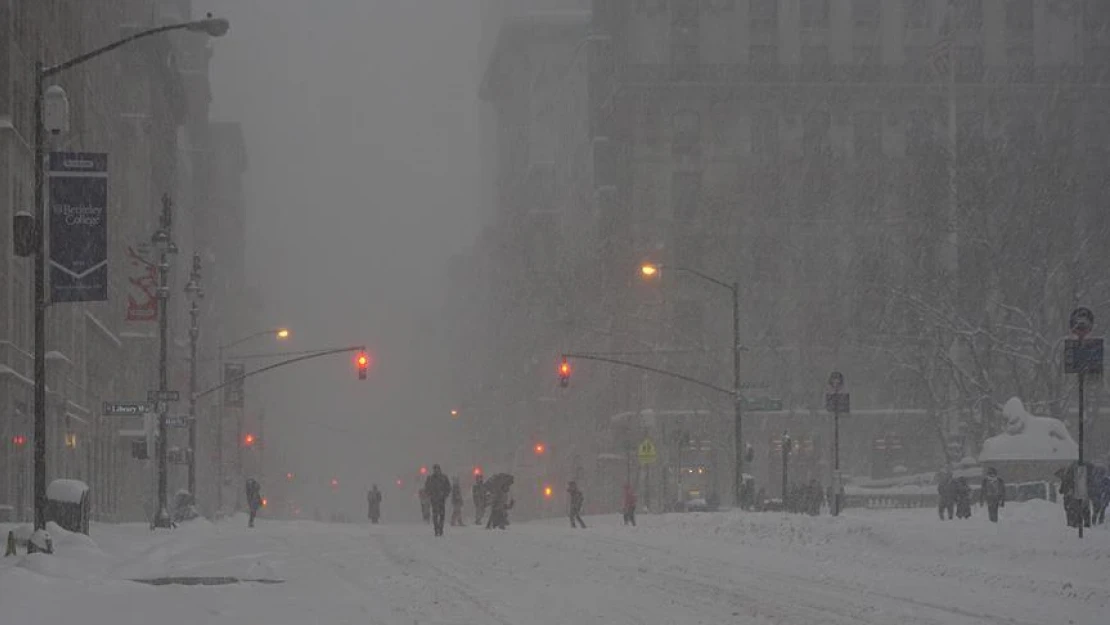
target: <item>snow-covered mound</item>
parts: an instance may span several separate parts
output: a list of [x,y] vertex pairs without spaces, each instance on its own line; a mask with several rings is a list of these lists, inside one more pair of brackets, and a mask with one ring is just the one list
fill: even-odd
[[46,494],[47,499],[69,503],[80,504],[83,496],[89,491],[89,486],[80,480],[68,479],[56,479],[48,484]]
[[979,457],[979,462],[1018,461],[1072,461],[1078,458],[1078,447],[1063,423],[1058,419],[1034,416],[1027,411],[1019,398],[1015,397],[1007,401],[1003,408],[1003,415],[1006,420],[1005,433],[986,439]]

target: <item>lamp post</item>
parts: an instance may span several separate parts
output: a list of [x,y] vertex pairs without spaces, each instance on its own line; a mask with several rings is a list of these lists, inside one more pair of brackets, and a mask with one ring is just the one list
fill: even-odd
[[[218,346],[218,354],[217,361],[219,369],[218,378],[222,384],[229,382],[224,376],[224,351],[249,341],[265,336],[272,336],[279,340],[288,339],[291,335],[290,329],[283,327],[278,327],[254,332],[233,341]],[[224,443],[223,422],[226,415],[226,396],[222,393],[220,399],[220,407],[217,422],[217,500],[216,509],[220,511],[223,507],[223,491],[224,469],[223,453]],[[238,439],[242,436],[242,421],[240,416],[236,442],[238,450],[238,471],[242,469],[242,441]]]
[[[734,504],[739,508],[742,503],[743,469],[742,420],[743,398],[741,388],[740,364],[743,347],[740,341],[740,324],[739,285],[738,281],[728,282],[718,279],[696,270],[680,266],[672,268],[676,271],[688,273],[706,282],[727,290],[731,294],[732,312],[732,328],[733,384],[732,397],[734,412],[734,445],[735,449]],[[659,276],[665,265],[645,263],[641,267],[641,274],[646,280]]]
[[[175,30],[185,30],[204,33],[212,37],[221,37],[230,29],[227,19],[213,18],[210,13],[205,19],[161,26],[141,31],[66,61],[49,66],[40,61],[36,62],[34,72],[33,128],[31,134],[33,144],[34,192],[33,213],[22,211],[15,213],[13,226],[17,256],[34,256],[34,484],[35,530],[45,530],[46,478],[45,356],[45,311],[47,306],[45,265],[46,257],[46,224],[44,183],[45,133],[44,97],[46,79],[136,40]],[[59,120],[61,125],[51,124],[51,134],[58,134],[69,124],[64,120]],[[57,94],[61,87],[51,87],[52,94]]]
[[204,297],[204,291],[200,284],[201,280],[201,259],[199,253],[194,253],[192,261],[192,269],[189,281],[185,286],[184,291],[191,301],[190,308],[190,327],[189,331],[190,345],[190,361],[188,429],[189,434],[188,471],[188,490],[195,502],[196,496],[196,461],[197,439],[196,408],[197,376],[197,350],[200,333],[199,324],[199,317],[200,313],[199,300]]
[[158,268],[159,272],[159,285],[156,293],[158,301],[159,340],[158,437],[156,448],[158,467],[158,507],[151,527],[171,527],[172,523],[168,511],[168,469],[167,464],[168,430],[167,425],[168,403],[162,399],[168,388],[168,341],[169,323],[168,319],[170,256],[177,253],[177,248],[172,239],[172,200],[164,194],[159,228],[152,237],[152,242],[160,253]]

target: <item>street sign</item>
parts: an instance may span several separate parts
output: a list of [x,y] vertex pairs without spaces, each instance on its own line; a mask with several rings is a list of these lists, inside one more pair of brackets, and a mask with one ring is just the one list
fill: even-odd
[[189,426],[190,418],[185,415],[171,415],[166,417],[166,421],[167,427],[176,428],[185,428]]
[[831,413],[837,414],[841,416],[847,416],[850,412],[850,393],[826,393],[825,398],[826,410]]
[[745,397],[743,401],[743,407],[745,411],[752,412],[777,411],[783,410],[783,403],[781,399],[774,399],[763,397],[755,398]]
[[1089,339],[1065,339],[1065,348],[1064,359],[1065,373],[1101,374],[1103,365],[1103,339],[1099,338]]
[[102,414],[108,416],[137,416],[153,412],[155,407],[152,402],[103,402],[102,409]]
[[171,390],[159,391],[161,390],[150,390],[148,393],[148,401],[157,402],[176,402],[180,401],[180,395],[179,391]]
[[654,443],[649,439],[645,439],[639,446],[638,451],[638,457],[640,464],[645,465],[654,464],[657,460],[657,452]]

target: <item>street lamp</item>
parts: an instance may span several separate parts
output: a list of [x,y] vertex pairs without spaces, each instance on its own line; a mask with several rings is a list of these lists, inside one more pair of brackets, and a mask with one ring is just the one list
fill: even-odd
[[194,253],[192,261],[192,268],[189,281],[183,289],[190,300],[190,327],[189,331],[190,345],[190,361],[188,429],[189,439],[188,470],[188,490],[195,502],[196,498],[196,456],[197,442],[196,405],[197,379],[197,350],[200,333],[199,324],[199,317],[200,311],[199,302],[204,296],[204,292],[201,286],[201,258],[199,253]]
[[[230,26],[226,19],[214,18],[209,14],[205,19],[150,28],[133,34],[63,62],[49,66],[40,61],[36,62],[34,72],[34,125],[31,135],[34,158],[34,195],[33,214],[23,211],[18,211],[14,217],[15,249],[20,256],[34,256],[34,458],[34,489],[35,511],[34,525],[36,530],[45,530],[46,484],[45,341],[46,282],[45,269],[46,228],[44,176],[43,165],[45,157],[44,148],[46,80],[62,72],[136,40],[175,30],[187,30],[217,37],[225,35]],[[65,102],[64,90],[52,86],[49,91],[52,101]],[[50,125],[52,134],[61,134],[68,126],[68,119]]]
[[[224,354],[227,350],[249,341],[266,336],[271,336],[278,340],[285,340],[291,337],[291,332],[289,328],[280,326],[253,332],[227,343],[219,345],[217,349],[218,378],[223,384],[230,381],[225,379],[224,362]],[[219,417],[217,421],[217,500],[216,509],[221,510],[223,506],[223,450],[224,446],[223,423],[226,413],[226,395],[221,393],[219,407]],[[238,471],[242,472],[242,446],[237,444]],[[242,413],[240,413],[237,423],[237,440],[242,439]]]
[[178,250],[172,239],[173,204],[168,195],[164,195],[162,201],[162,209],[159,226],[152,238],[152,242],[160,252],[158,268],[159,276],[159,285],[156,292],[158,302],[159,340],[158,436],[156,451],[158,466],[158,505],[151,527],[168,527],[172,525],[168,510],[168,477],[167,456],[168,440],[167,417],[168,405],[164,398],[168,388],[168,313],[170,293],[169,285],[170,271],[170,256],[176,254]]
[[[672,268],[676,271],[688,273],[704,281],[727,290],[731,293],[733,320],[733,388],[732,395],[734,410],[734,438],[735,456],[734,503],[738,508],[742,502],[741,494],[743,482],[742,410],[742,404],[740,364],[742,347],[740,339],[739,281],[727,282],[713,277],[694,269],[679,266]],[[646,279],[653,279],[661,275],[664,265],[655,263],[643,263],[640,268],[641,275]]]

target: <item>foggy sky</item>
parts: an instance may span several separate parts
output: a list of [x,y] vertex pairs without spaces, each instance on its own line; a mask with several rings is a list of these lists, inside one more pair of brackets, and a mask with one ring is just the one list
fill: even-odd
[[289,350],[366,343],[375,357],[370,382],[357,382],[350,358],[340,357],[276,373],[261,382],[266,398],[267,465],[285,464],[308,480],[337,474],[353,497],[371,478],[386,485],[401,468],[436,459],[428,456],[451,400],[438,391],[447,369],[436,339],[442,334],[443,294],[448,258],[472,243],[482,207],[477,87],[481,73],[479,0],[197,0],[196,12],[211,10],[231,20],[231,33],[214,43],[212,118],[243,123],[250,165],[246,180],[248,211],[247,263],[268,315],[260,324],[288,324],[295,334]]

